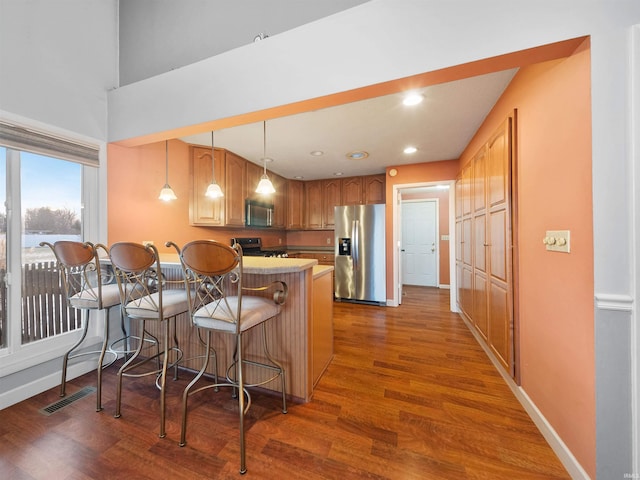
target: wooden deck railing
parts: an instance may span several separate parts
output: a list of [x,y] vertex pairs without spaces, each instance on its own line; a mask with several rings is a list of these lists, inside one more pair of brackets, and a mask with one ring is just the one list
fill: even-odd
[[[21,335],[23,344],[46,338],[81,327],[81,312],[68,307],[64,295],[59,273],[55,262],[38,262],[40,263],[24,264],[22,270],[22,322]],[[6,288],[4,271],[0,271],[0,346],[6,346],[7,318],[7,311]]]

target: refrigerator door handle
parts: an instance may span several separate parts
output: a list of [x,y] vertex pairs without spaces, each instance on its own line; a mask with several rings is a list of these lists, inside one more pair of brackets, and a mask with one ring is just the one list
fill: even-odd
[[359,265],[359,239],[358,235],[359,229],[359,221],[355,219],[352,223],[352,236],[353,240],[352,245],[352,250],[353,266],[354,270],[358,270]]

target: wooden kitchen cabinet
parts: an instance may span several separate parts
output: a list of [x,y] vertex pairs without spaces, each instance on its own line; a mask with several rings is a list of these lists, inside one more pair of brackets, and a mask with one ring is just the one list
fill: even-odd
[[232,152],[226,151],[225,174],[225,226],[243,227],[245,223],[245,207],[246,189],[247,161]]
[[372,175],[363,177],[363,204],[380,204],[385,203],[386,194],[385,175]]
[[[212,180],[212,161],[210,148],[196,147],[190,147],[190,154],[190,225],[225,226],[225,197],[214,199],[205,196],[205,192]],[[215,179],[225,194],[225,150],[215,149]]]
[[306,181],[304,190],[305,192],[305,225],[307,229],[323,229],[323,180],[317,180],[315,181]]
[[246,194],[245,198],[263,201],[263,196],[255,192],[255,191],[263,173],[263,168],[258,165],[248,161],[246,161],[246,179],[245,190]]
[[342,201],[343,205],[357,205],[362,204],[362,177],[350,177],[342,179]]
[[340,179],[330,179],[322,181],[322,202],[323,200],[322,210],[323,228],[328,229],[333,229],[335,226],[335,207],[342,205],[342,183]]
[[334,207],[342,204],[342,183],[340,179],[326,179],[326,180],[305,181],[305,208],[306,216],[305,227],[308,229],[333,229],[335,225],[335,218]]
[[315,273],[318,269],[314,267],[313,283],[312,290],[313,292],[312,299],[311,343],[312,377],[313,386],[315,386],[332,360],[333,356],[333,306],[330,299],[333,298],[333,278],[330,272]]
[[348,205],[375,204],[385,203],[386,193],[385,177],[383,173],[382,175],[372,175],[360,177],[350,177],[342,179],[342,205]]
[[302,230],[304,226],[304,182],[295,180],[287,180],[287,203],[286,228],[290,230]]
[[287,189],[287,183],[286,179],[278,175],[269,173],[270,177],[275,188],[276,192],[273,196],[273,202],[274,206],[272,227],[276,228],[286,228]]

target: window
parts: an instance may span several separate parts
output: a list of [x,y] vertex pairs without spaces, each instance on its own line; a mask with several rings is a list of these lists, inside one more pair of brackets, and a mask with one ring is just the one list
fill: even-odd
[[98,147],[92,148],[45,134],[11,126],[0,122],[0,242],[0,356],[20,356],[20,362],[5,362],[0,371],[0,376],[6,373],[6,364],[15,363],[13,371],[20,369],[28,355],[40,357],[38,361],[54,358],[80,335],[81,317],[75,310],[67,308],[54,258],[49,248],[39,246],[44,241],[51,243],[61,239],[81,241],[86,238],[95,242],[96,220],[87,221],[91,215],[97,216],[97,207],[98,173]]

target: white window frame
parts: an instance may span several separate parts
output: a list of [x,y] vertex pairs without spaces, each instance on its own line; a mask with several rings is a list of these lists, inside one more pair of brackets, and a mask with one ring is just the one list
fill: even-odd
[[[11,149],[7,148],[7,247],[8,297],[7,326],[8,331],[6,348],[0,349],[0,378],[61,357],[81,336],[80,329],[22,345],[21,338],[21,283],[22,253],[20,218],[20,172],[14,161],[10,161]],[[82,238],[88,241],[106,243],[106,144],[101,141],[89,138],[61,129],[29,120],[12,116],[0,111],[0,121],[5,121],[41,133],[83,145],[89,145],[99,149],[99,167],[82,166],[81,210]],[[88,345],[101,338],[102,328],[98,322],[91,322],[86,341]],[[47,154],[55,158],[62,158],[54,152]]]

